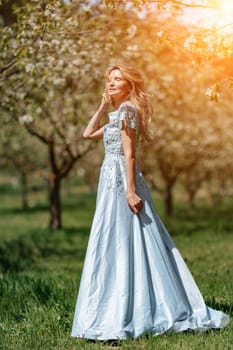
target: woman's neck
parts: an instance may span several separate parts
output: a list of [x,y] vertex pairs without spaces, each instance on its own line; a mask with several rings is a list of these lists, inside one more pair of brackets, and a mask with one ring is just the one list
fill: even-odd
[[113,101],[113,107],[117,110],[122,103],[128,101],[128,96],[125,97],[116,101]]

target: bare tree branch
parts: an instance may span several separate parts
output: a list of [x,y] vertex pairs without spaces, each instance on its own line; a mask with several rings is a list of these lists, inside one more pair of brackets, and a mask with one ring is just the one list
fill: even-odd
[[157,185],[157,184],[154,179],[154,177],[150,174],[149,173],[146,177],[146,178],[151,184],[154,190],[156,190],[158,193],[163,194],[164,194],[164,189],[163,189]]
[[50,141],[49,139],[42,135],[38,133],[38,132],[31,128],[30,127],[29,125],[25,124],[24,126],[26,129],[31,135],[36,137],[45,144],[48,145]]
[[[175,4],[179,5],[183,7],[196,8],[212,9],[216,7],[212,6],[200,4],[191,3],[191,4],[181,1],[175,0],[170,1]],[[158,2],[162,3],[162,1],[156,1],[154,2]]]
[[65,149],[69,155],[71,159],[75,158],[75,156],[74,156],[70,147],[66,140],[66,138],[64,134],[62,132],[58,126],[56,122],[52,117],[52,116],[49,115],[49,119],[50,119],[52,124],[54,127],[54,128],[58,135],[62,140],[64,144],[65,148]]
[[16,64],[17,60],[16,59],[8,63],[0,68],[0,74],[1,74],[5,71],[12,67],[12,66]]
[[14,87],[13,91],[15,91],[20,88],[26,83],[28,79],[24,79],[24,80]]
[[[158,3],[164,5],[165,5],[170,2],[170,3],[178,5],[183,7],[196,8],[200,8],[209,9],[214,8],[216,7],[207,5],[209,6],[203,4],[187,3],[182,1],[176,0],[169,1],[157,0],[146,0],[142,1],[142,5],[143,4],[149,3],[148,4],[154,3]],[[126,4],[130,1],[126,0],[122,0],[122,1],[117,0],[113,0],[112,2],[114,6],[119,5],[116,7],[118,7],[122,4]]]
[[222,26],[216,28],[217,31],[221,30],[227,27],[233,26],[233,22],[231,22],[226,24],[225,24]]
[[60,173],[60,177],[63,178],[65,178],[68,174],[77,160],[81,159],[84,156],[91,150],[94,149],[95,145],[93,142],[87,146],[86,149],[79,153],[65,165],[63,169],[61,169]]

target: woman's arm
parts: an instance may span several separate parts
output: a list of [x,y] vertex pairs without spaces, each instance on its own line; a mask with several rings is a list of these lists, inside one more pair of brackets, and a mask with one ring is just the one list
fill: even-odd
[[122,139],[122,144],[125,157],[126,171],[126,177],[127,187],[126,196],[128,204],[131,209],[135,214],[139,214],[140,211],[143,207],[143,203],[140,197],[136,194],[135,183],[135,154],[136,134],[136,130],[127,127],[125,122],[123,122],[121,133]]
[[86,128],[83,133],[83,138],[86,139],[97,139],[103,137],[103,131],[104,127],[102,126],[100,126],[100,122],[106,110],[110,103],[109,102],[109,101],[105,95],[103,95],[103,98],[100,106],[94,115],[89,122]]

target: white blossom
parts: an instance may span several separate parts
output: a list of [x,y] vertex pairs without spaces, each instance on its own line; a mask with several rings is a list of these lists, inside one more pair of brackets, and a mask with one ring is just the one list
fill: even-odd
[[42,108],[41,107],[37,107],[36,109],[36,113],[39,114],[43,113],[42,112]]
[[49,16],[50,14],[50,10],[48,9],[46,9],[44,13],[45,16]]
[[184,42],[184,44],[183,44],[186,49],[191,49],[193,45],[194,45],[198,42],[197,41],[196,37],[192,34],[191,36],[187,38]]
[[174,76],[173,76],[169,74],[165,74],[167,75],[163,75],[163,77],[162,77],[164,81],[168,82],[172,82],[174,80]]
[[31,54],[33,54],[35,51],[33,47],[29,47],[28,52]]
[[53,80],[53,84],[57,86],[58,85],[60,85],[64,83],[64,79],[62,78],[56,78]]
[[52,45],[56,45],[55,46],[60,44],[60,41],[56,39],[53,39],[51,42]]
[[32,63],[28,63],[25,68],[26,73],[30,73],[33,72],[34,68],[34,65]]
[[17,49],[18,47],[18,45],[17,40],[13,39],[11,42],[11,45],[12,49]]
[[157,33],[157,37],[162,38],[164,34],[164,31],[162,30],[158,32]]
[[24,92],[20,92],[20,91],[16,93],[17,99],[22,100],[24,100],[26,93]]
[[138,45],[134,44],[136,45],[129,45],[127,48],[128,50],[133,51],[137,51],[138,49]]
[[27,114],[24,115],[19,117],[19,123],[23,125],[25,124],[29,124],[33,121],[33,117],[31,115]]
[[60,68],[64,66],[65,64],[64,60],[60,59],[57,61],[57,66]]
[[127,29],[128,37],[129,39],[133,38],[135,35],[137,31],[137,26],[136,25],[132,25]]
[[166,94],[162,92],[157,92],[156,95],[159,100],[163,100],[166,96]]
[[54,98],[54,90],[50,89],[48,92],[48,96],[50,99]]
[[206,93],[205,91],[206,96],[211,97],[213,92],[213,87],[209,87],[206,91]]
[[79,168],[77,171],[78,176],[83,177],[85,174],[85,169],[83,168]]
[[78,57],[73,60],[73,64],[79,66],[82,62],[82,60]]
[[79,55],[82,57],[88,57],[88,52],[84,50],[83,50],[79,52]]

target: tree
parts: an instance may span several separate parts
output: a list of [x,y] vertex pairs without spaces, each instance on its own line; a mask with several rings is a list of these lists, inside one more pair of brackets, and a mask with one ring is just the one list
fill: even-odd
[[11,24],[17,20],[16,16],[14,12],[13,8],[15,5],[20,6],[25,1],[21,0],[2,0],[0,3],[0,17],[2,21],[4,26],[10,25]]
[[28,176],[40,170],[47,173],[47,160],[45,154],[45,150],[37,140],[31,137],[24,129],[19,127],[16,123],[12,124],[3,125],[0,132],[0,163],[3,168],[12,171],[16,172],[17,176],[19,179],[21,190],[21,198],[22,208],[25,209],[29,208],[28,201]]
[[[190,62],[189,55],[179,46],[164,37],[165,30],[171,33],[174,27],[173,36],[176,31],[186,38],[188,30],[178,23],[174,23],[170,20],[169,25],[162,21],[153,25],[153,21],[150,17],[144,22],[144,27],[140,27],[140,34],[146,39],[141,41],[140,50],[146,53],[146,57],[143,61],[143,68],[149,78],[149,84],[153,98],[155,115],[153,121],[154,143],[148,145],[143,153],[144,162],[143,169],[154,188],[164,195],[165,210],[168,216],[172,214],[173,202],[173,189],[176,183],[181,177],[189,180],[186,184],[191,194],[193,186],[197,191],[197,185],[201,185],[199,169],[203,167],[204,177],[211,173],[211,177],[217,176],[218,164],[223,166],[218,153],[225,154],[226,166],[230,167],[227,159],[230,159],[229,146],[233,142],[232,137],[228,137],[228,146],[223,142],[224,136],[228,134],[228,129],[232,119],[231,98],[232,92],[227,88],[221,94],[220,102],[216,103],[218,93],[217,88],[209,89],[208,86],[214,86],[216,82],[223,78],[227,70],[225,65],[216,64],[217,58],[203,64],[194,61]],[[164,187],[156,182],[153,175],[155,171],[160,174],[164,183]],[[158,34],[161,39],[159,46],[155,45]],[[151,36],[145,34],[147,25],[151,32]],[[210,166],[210,159],[211,164],[215,163],[215,173]],[[154,38],[154,48],[151,42]],[[156,26],[160,26],[160,32]],[[188,176],[192,173],[192,178]]]
[[[81,136],[86,117],[94,112],[104,87],[100,85],[105,69],[109,62],[122,61],[132,62],[142,70],[147,78],[147,84],[154,93],[153,97],[156,114],[155,131],[156,141],[155,145],[156,161],[167,186],[166,195],[167,212],[172,212],[172,188],[182,172],[194,165],[198,158],[203,147],[199,143],[200,137],[197,114],[202,106],[193,107],[192,100],[198,96],[195,76],[201,56],[206,64],[208,47],[201,38],[195,41],[191,41],[193,28],[188,28],[179,24],[176,20],[166,19],[158,9],[144,7],[143,16],[139,16],[138,9],[132,2],[127,6],[117,6],[116,2],[108,1],[109,5],[97,4],[90,7],[87,1],[74,1],[66,5],[61,1],[42,1],[34,0],[17,10],[17,23],[1,28],[0,51],[0,90],[2,94],[1,109],[9,116],[9,122],[15,121],[20,123],[28,133],[35,137],[47,147],[50,169],[50,199],[51,227],[58,228],[62,225],[61,219],[60,190],[61,182],[70,172],[74,165],[88,153],[92,146],[88,142],[83,143]],[[216,80],[208,80],[213,86],[210,94],[212,99],[216,99],[218,92]],[[209,57],[210,64],[216,60],[221,47],[219,43]],[[228,45],[226,50],[221,49],[223,59],[231,57]],[[226,72],[220,66],[218,70],[219,77],[223,78]],[[201,88],[203,96],[208,86],[204,80]],[[191,57],[195,65],[189,71]],[[203,73],[197,80],[198,85],[203,78]],[[144,6],[146,2],[138,1],[139,5]],[[170,1],[157,2],[164,5]],[[174,157],[179,159],[174,166]],[[171,12],[179,10],[172,7]]]
[[[82,130],[86,116],[93,114],[96,104],[96,94],[101,95],[100,89],[105,88],[98,85],[98,78],[103,76],[102,58],[104,53],[110,51],[106,55],[106,62],[116,49],[117,37],[109,34],[108,30],[112,26],[108,16],[109,10],[102,14],[98,7],[93,18],[90,10],[83,7],[84,3],[76,2],[67,6],[57,1],[34,1],[17,10],[18,21],[14,26],[2,28],[1,43],[1,55],[0,60],[2,76],[0,87],[3,94],[1,109],[9,116],[10,122],[15,121],[21,123],[28,132],[46,145],[51,172],[49,178],[50,218],[50,227],[55,228],[60,228],[62,224],[61,219],[61,204],[60,193],[61,181],[69,174],[75,163],[85,155],[95,145],[82,142]],[[98,41],[99,29],[105,36],[109,48]]]

